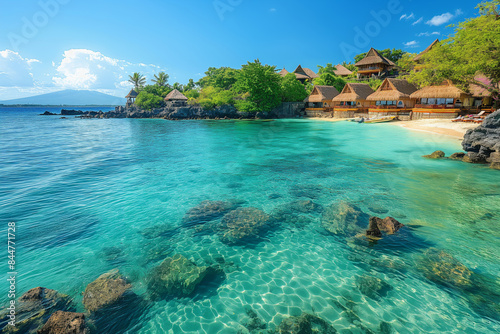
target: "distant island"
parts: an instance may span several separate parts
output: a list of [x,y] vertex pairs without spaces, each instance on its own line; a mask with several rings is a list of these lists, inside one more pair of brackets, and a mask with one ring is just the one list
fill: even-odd
[[63,90],[56,92],[22,98],[3,101],[0,101],[0,106],[109,106],[124,105],[127,99],[94,91],[84,90]]

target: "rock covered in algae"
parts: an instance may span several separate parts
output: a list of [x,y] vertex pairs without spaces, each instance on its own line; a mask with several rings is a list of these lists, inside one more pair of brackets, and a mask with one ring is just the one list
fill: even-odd
[[205,200],[198,205],[190,209],[185,215],[182,222],[184,226],[192,226],[205,223],[213,220],[218,218],[222,216],[228,212],[236,208],[238,204],[234,202],[219,201],[215,201]]
[[369,237],[381,238],[382,236],[382,234],[378,227],[378,220],[382,220],[380,218],[376,217],[370,217],[369,220],[369,225],[367,230],[366,231],[366,235]]
[[361,232],[366,229],[369,223],[369,215],[361,211],[361,209],[351,204],[342,201],[331,205],[324,210],[321,220],[322,227],[330,233],[342,235],[353,236]]
[[445,153],[442,151],[439,150],[434,152],[429,155],[425,155],[423,156],[424,158],[433,159],[439,159],[445,157]]
[[[392,234],[396,233],[401,227],[405,226],[394,218],[388,217],[382,219],[378,217],[370,217],[370,222],[369,227],[367,231],[367,235],[371,235],[380,237],[382,236],[380,232],[384,232],[388,234]],[[373,230],[373,234],[369,234],[369,230]]]
[[459,161],[463,160],[466,155],[465,153],[461,152],[455,152],[457,153],[453,153],[449,158],[449,159],[454,160],[461,160]]
[[181,297],[188,296],[193,293],[196,288],[210,272],[209,267],[203,266],[198,266],[182,255],[178,254],[165,259],[162,263],[153,269],[148,278],[148,288],[153,299],[156,299],[170,297]]
[[54,313],[40,330],[38,330],[37,334],[88,334],[89,330],[86,326],[84,313],[65,312],[63,311],[58,311]]
[[299,316],[292,316],[285,319],[281,322],[279,326],[275,331],[276,334],[312,334],[316,333],[327,334],[332,334],[337,333],[334,327],[330,325],[327,321],[317,316],[307,313],[303,313]]
[[270,219],[270,216],[261,210],[251,207],[247,207],[243,208],[238,208],[230,212],[224,216],[218,228],[219,236],[222,242],[232,244],[240,242],[248,238],[256,237],[263,231]]
[[87,285],[83,295],[83,304],[88,311],[95,312],[101,309],[112,305],[120,301],[128,290],[132,287],[120,273],[117,269],[115,269],[100,276],[94,281]]
[[365,295],[373,299],[377,299],[386,295],[388,291],[392,289],[390,285],[383,280],[377,277],[369,275],[364,275],[356,277],[356,285],[361,292]]
[[3,328],[2,333],[33,333],[45,323],[52,313],[58,310],[69,311],[75,310],[73,304],[69,296],[60,293],[54,290],[41,287],[37,287],[30,290],[23,294],[18,300],[16,304],[16,326],[6,326],[9,320],[9,310],[2,310],[0,317],[0,329]]
[[417,263],[417,269],[428,279],[439,284],[457,287],[462,289],[471,287],[473,284],[473,272],[452,256],[444,251],[433,249],[428,249],[423,255]]

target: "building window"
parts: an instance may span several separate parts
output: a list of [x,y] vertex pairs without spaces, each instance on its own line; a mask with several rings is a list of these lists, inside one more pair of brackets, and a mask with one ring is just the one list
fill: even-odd
[[422,98],[421,100],[421,104],[425,104],[424,105],[428,104],[428,99],[426,98]]
[[446,100],[446,104],[449,105],[454,105],[454,99],[452,98],[447,98]]
[[436,98],[429,98],[428,100],[428,104],[431,105],[435,105],[436,103]]

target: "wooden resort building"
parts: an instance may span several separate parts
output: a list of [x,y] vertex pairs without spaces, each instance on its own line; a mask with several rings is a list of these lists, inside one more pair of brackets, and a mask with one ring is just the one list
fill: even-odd
[[405,80],[401,79],[386,78],[376,92],[368,96],[366,100],[370,101],[369,111],[370,117],[389,116],[399,116],[404,119],[409,119],[413,108],[415,104],[415,99],[410,96],[418,89],[412,84]]
[[470,100],[472,96],[455,86],[449,81],[445,81],[442,85],[428,86],[423,88],[411,94],[411,98],[416,100],[416,104],[413,110],[413,119],[430,118],[455,118],[467,104],[471,104]]
[[135,102],[136,97],[137,99],[138,93],[133,89],[131,89],[131,90],[125,98],[127,99],[126,106],[127,107],[128,107],[134,104]]
[[312,93],[303,101],[306,103],[306,115],[314,117],[324,117],[324,112],[332,112],[331,103],[332,99],[340,94],[335,87],[329,86],[314,86]]
[[169,93],[165,98],[164,101],[166,102],[167,106],[175,106],[175,107],[179,106],[183,106],[187,104],[188,98],[179,91],[175,89]]
[[332,99],[332,104],[334,111],[334,118],[351,118],[359,116],[368,116],[368,110],[370,103],[367,99],[370,95],[374,93],[373,89],[367,84],[363,83],[347,83],[344,87],[341,93]]
[[[304,68],[300,65],[291,73],[295,74],[296,78],[303,83],[306,81],[311,81],[315,78],[319,77],[315,72],[308,68]],[[289,72],[284,68],[279,73],[282,77],[286,76]]]
[[373,48],[372,47],[364,58],[355,64],[356,67],[358,67],[358,79],[366,79],[372,77],[376,77],[380,78],[389,75],[396,65],[390,60],[382,56],[378,51]]
[[[470,103],[466,101],[466,105],[470,105],[480,111],[486,110],[487,111],[491,111],[494,106],[493,105],[492,93],[484,87],[479,84],[482,83],[487,86],[492,86],[491,80],[483,75],[479,75],[474,78],[479,83],[477,84],[470,84],[469,90],[472,96]],[[493,88],[500,89],[500,83],[496,83],[498,84]]]
[[353,74],[354,73],[342,65],[341,66],[340,64],[335,66],[336,70],[334,71],[335,75],[342,77],[346,77]]

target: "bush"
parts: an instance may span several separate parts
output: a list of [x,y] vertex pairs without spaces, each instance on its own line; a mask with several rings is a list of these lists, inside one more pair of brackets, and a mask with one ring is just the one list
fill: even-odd
[[146,90],[142,90],[137,97],[135,103],[140,109],[147,110],[151,110],[155,108],[158,108],[163,106],[163,98],[154,94],[150,93],[149,94]]

